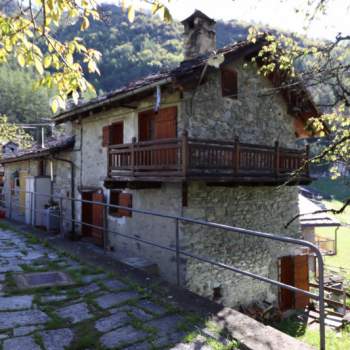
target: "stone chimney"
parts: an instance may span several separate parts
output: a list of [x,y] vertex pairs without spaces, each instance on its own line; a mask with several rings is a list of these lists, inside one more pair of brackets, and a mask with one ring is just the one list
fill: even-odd
[[215,26],[216,22],[210,18],[200,11],[196,10],[191,16],[181,22],[184,26],[185,56],[185,61],[193,59],[201,55],[207,54],[211,52],[216,49],[216,35]]

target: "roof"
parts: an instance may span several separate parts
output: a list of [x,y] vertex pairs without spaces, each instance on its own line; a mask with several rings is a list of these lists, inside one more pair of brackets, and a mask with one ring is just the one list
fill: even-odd
[[[171,85],[176,86],[189,77],[194,76],[196,72],[200,72],[208,62],[210,55],[206,54],[190,60],[183,61],[177,68],[164,72],[147,76],[146,77],[132,82],[125,86],[101,96],[95,98],[88,101],[81,101],[78,105],[74,105],[71,109],[62,112],[53,117],[55,124],[59,124],[69,120],[73,120],[90,116],[94,112],[99,112],[108,108],[114,107],[117,100],[120,104],[124,100],[139,97],[146,91],[151,92],[156,86]],[[259,36],[255,42],[247,40],[237,42],[226,46],[216,50],[216,54],[223,54],[227,63],[239,58],[256,54],[266,42],[264,34]],[[286,95],[291,96],[296,95],[301,93],[304,97],[305,108],[310,112],[310,116],[315,116],[319,115],[308,92],[299,80],[298,84],[293,83],[293,88],[289,84],[282,90],[291,90]]]
[[204,19],[208,21],[213,24],[217,23],[216,22],[215,20],[209,17],[205,14],[199,10],[196,9],[193,14],[188,17],[182,21],[180,22],[183,24],[185,24],[189,22],[192,22],[194,19],[195,18],[199,17]]
[[16,162],[28,159],[43,157],[68,149],[73,148],[75,140],[74,136],[69,137],[63,137],[58,139],[54,138],[49,138],[45,143],[45,147],[42,149],[41,144],[35,143],[32,147],[24,149],[19,149],[15,152],[8,155],[4,154],[2,159],[0,159],[0,164],[4,164],[9,163]]
[[337,219],[325,212],[315,213],[320,211],[325,210],[321,205],[300,194],[299,195],[299,202],[300,222],[302,226],[307,227],[334,227],[341,226],[340,222]]

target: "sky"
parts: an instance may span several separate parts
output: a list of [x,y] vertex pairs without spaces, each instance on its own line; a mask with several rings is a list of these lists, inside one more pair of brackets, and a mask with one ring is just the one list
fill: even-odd
[[[181,20],[187,17],[196,9],[200,10],[216,20],[220,19],[227,20],[233,19],[264,24],[268,25],[275,28],[306,34],[312,38],[321,38],[334,39],[339,32],[343,34],[350,34],[350,0],[325,0],[329,4],[326,15],[323,15],[313,21],[309,28],[305,32],[305,3],[317,1],[318,0],[170,0],[169,6],[172,15],[176,20]],[[117,3],[117,0],[100,0],[99,2]],[[141,1],[137,0],[129,0],[137,5]]]

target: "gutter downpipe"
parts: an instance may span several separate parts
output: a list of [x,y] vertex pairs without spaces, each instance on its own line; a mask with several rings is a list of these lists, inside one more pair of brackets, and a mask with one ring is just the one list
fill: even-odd
[[[71,169],[71,195],[74,199],[75,193],[75,165],[73,161],[66,159],[56,157],[52,155],[51,159],[55,160],[68,163],[70,165]],[[75,241],[76,236],[75,229],[75,202],[73,199],[71,202],[71,214],[72,224],[71,239]]]

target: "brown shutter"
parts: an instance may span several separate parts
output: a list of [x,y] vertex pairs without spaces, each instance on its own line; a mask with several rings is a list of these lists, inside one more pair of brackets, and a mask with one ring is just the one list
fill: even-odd
[[155,139],[175,138],[177,133],[177,107],[168,107],[170,108],[165,108],[161,109],[155,117]]
[[221,76],[222,96],[224,97],[237,98],[238,88],[238,82],[237,73],[235,70],[231,69],[223,68],[221,71]]
[[[119,196],[119,205],[122,206],[132,208],[132,194],[130,193],[120,193]],[[121,207],[118,211],[119,216],[123,216],[130,217],[132,216],[132,212],[125,209],[121,209]]]
[[[279,266],[280,282],[290,285],[294,285],[294,265],[292,256],[285,256],[279,259]],[[294,299],[293,292],[288,290],[284,288],[279,288],[279,305],[281,310],[283,311],[291,309],[294,307]]]
[[104,126],[102,130],[102,147],[106,147],[109,146],[110,142],[110,131],[109,126]]
[[147,111],[139,113],[139,141],[148,141],[153,139],[152,131],[153,131],[154,116],[154,112],[151,110],[152,111]]
[[[294,256],[294,285],[295,287],[309,291],[309,278],[308,259],[308,255],[300,255],[298,256]],[[304,309],[309,303],[309,297],[303,294],[299,293],[295,293],[295,309]]]
[[[93,204],[92,213],[92,224],[98,227],[93,227],[92,230],[92,236],[94,239],[96,244],[103,245],[103,233],[104,217],[103,213],[104,213],[103,205],[100,205],[95,203]],[[94,192],[92,196],[92,201],[97,202],[99,202],[103,203],[104,201],[104,196],[102,192],[98,191],[99,192]]]
[[109,144],[114,145],[123,144],[124,142],[124,136],[123,132],[124,127],[123,122],[113,123],[109,128]]

